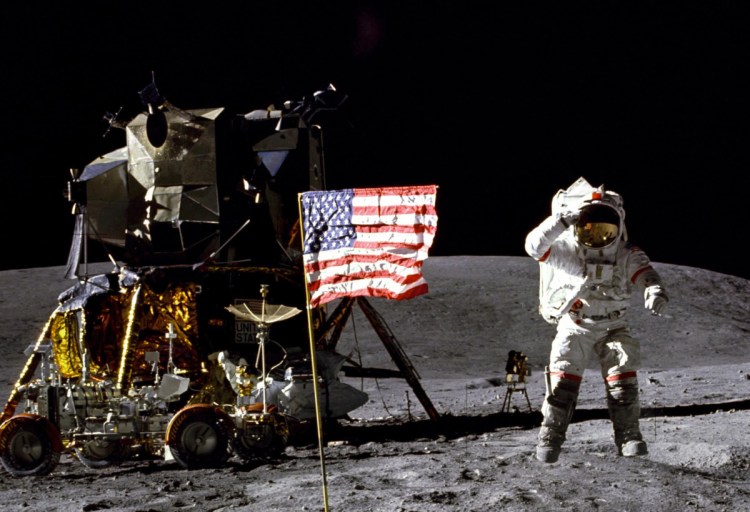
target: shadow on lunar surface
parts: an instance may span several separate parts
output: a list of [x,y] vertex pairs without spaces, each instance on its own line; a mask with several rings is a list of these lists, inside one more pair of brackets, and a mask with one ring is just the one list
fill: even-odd
[[[427,419],[404,421],[394,418],[382,420],[369,420],[362,422],[343,423],[330,430],[327,436],[329,441],[335,440],[357,445],[369,442],[400,441],[412,441],[423,438],[432,439],[442,437],[452,439],[469,435],[476,435],[507,428],[533,429],[539,427],[542,417],[540,411],[506,413],[502,412],[479,415],[444,415],[437,421]],[[750,409],[750,399],[718,403],[642,408],[641,418],[698,416],[724,412]],[[577,409],[570,423],[577,423],[586,421],[608,419],[608,410],[605,408]]]

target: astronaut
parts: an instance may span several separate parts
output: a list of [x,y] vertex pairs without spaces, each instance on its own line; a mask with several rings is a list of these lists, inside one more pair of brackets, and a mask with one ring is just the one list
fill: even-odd
[[540,263],[540,313],[548,322],[556,325],[556,334],[551,346],[549,365],[546,370],[547,392],[542,408],[543,418],[538,437],[536,456],[540,462],[555,463],[558,459],[576,403],[585,368],[594,355],[598,358],[606,389],[606,398],[618,454],[629,457],[648,454],[647,447],[639,428],[640,407],[637,374],[640,364],[640,343],[631,334],[626,317],[634,289],[643,293],[645,308],[655,315],[663,315],[668,302],[665,286],[644,252],[628,241],[624,221],[625,213],[621,196],[602,187],[594,188],[584,178],[580,178],[567,189],[558,191],[553,199],[552,214],[526,236],[525,251]]

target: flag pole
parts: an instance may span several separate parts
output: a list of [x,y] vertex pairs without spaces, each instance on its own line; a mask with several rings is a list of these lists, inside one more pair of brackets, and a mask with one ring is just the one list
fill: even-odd
[[[303,277],[305,285],[305,295],[307,320],[313,383],[314,401],[315,405],[318,442],[322,480],[322,484],[324,503],[324,512],[329,512],[325,460],[323,442],[322,424],[319,401],[317,368],[315,352],[315,339],[313,331],[312,314],[310,304],[310,295],[308,283],[303,260]],[[302,251],[304,255],[304,221],[302,211],[301,193],[298,193],[298,205],[300,229],[300,241]]]

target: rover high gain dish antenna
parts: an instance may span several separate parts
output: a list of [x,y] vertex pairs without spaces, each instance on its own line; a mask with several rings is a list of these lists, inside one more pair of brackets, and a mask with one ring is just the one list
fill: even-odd
[[302,312],[299,308],[282,305],[271,305],[266,302],[269,285],[261,285],[261,291],[262,301],[259,308],[257,303],[247,302],[237,305],[230,305],[225,308],[240,319],[253,322],[257,325],[258,331],[256,336],[259,344],[259,349],[258,356],[261,361],[261,377],[263,384],[263,412],[267,414],[266,391],[266,374],[265,343],[268,339],[269,330],[270,324],[276,323],[293,317]]

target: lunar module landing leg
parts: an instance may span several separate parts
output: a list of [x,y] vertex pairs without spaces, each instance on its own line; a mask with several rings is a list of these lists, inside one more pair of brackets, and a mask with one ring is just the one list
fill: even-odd
[[[420,377],[415,368],[393,334],[376,311],[364,297],[356,297],[357,303],[379,337],[399,370],[390,376],[399,376],[404,378],[411,387],[425,409],[431,420],[438,421],[440,416],[419,382]],[[329,317],[327,327],[323,329],[323,334],[333,331],[327,346],[332,349],[337,342],[344,325],[351,314],[351,309],[355,301],[355,298],[344,298],[336,309]],[[367,369],[362,368],[362,375],[366,377]]]

